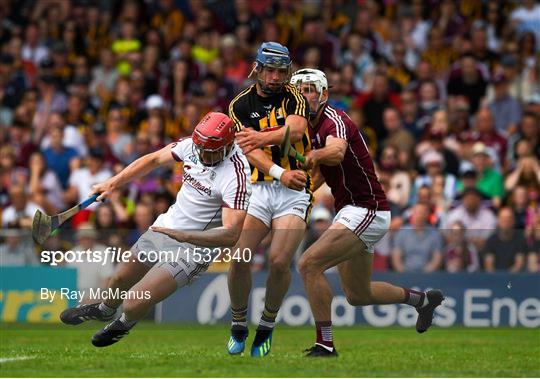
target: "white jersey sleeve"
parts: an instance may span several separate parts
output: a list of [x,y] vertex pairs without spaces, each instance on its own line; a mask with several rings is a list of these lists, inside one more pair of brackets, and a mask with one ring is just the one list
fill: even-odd
[[179,162],[183,162],[188,155],[192,153],[192,142],[191,137],[185,137],[176,142],[172,144],[171,153],[174,159]]
[[251,193],[251,186],[250,177],[251,173],[249,164],[245,156],[239,151],[235,151],[229,159],[232,167],[224,177],[222,185],[222,200],[224,206],[232,209],[247,210]]

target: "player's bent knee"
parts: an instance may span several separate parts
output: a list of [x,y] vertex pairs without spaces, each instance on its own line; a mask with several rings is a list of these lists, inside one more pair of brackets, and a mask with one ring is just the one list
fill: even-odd
[[109,287],[112,288],[127,289],[128,285],[129,287],[128,281],[124,274],[121,272],[114,272],[109,281]]
[[271,257],[269,260],[269,269],[273,272],[280,275],[286,274],[290,272],[290,261],[281,257]]
[[301,275],[304,278],[310,275],[311,274],[323,272],[324,270],[310,254],[303,254],[300,259],[299,261],[298,268]]
[[357,293],[349,291],[344,291],[346,296],[346,299],[349,304],[353,306],[362,306],[369,305],[373,304],[371,294],[364,293],[366,294]]

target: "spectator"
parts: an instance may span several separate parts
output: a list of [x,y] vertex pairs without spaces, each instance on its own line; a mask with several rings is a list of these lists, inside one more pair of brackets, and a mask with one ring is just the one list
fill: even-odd
[[18,229],[2,229],[0,236],[1,237],[5,238],[4,242],[0,244],[0,267],[12,266],[19,266],[38,265],[39,261],[37,257],[34,253],[34,251],[30,237],[29,232]]
[[164,44],[166,49],[170,49],[177,39],[181,37],[184,23],[184,16],[182,12],[174,6],[174,0],[160,0],[158,3],[158,8],[153,15],[150,21],[150,26],[159,30],[161,35],[164,37]]
[[442,178],[442,185],[444,197],[450,204],[456,196],[457,188],[457,180],[455,176],[451,174],[444,174],[444,159],[443,155],[436,151],[433,150],[429,150],[420,157],[421,164],[426,174],[416,177],[414,184],[414,194],[423,186],[431,187],[438,181],[439,177]]
[[362,91],[366,89],[371,82],[373,73],[374,75],[375,66],[374,62],[370,54],[364,50],[362,37],[358,34],[351,33],[348,37],[347,42],[347,47],[341,58],[341,63],[344,64],[352,63],[355,70],[355,79],[354,83],[357,90]]
[[428,40],[428,46],[421,56],[422,60],[426,61],[433,69],[436,76],[440,78],[449,67],[456,55],[451,46],[444,42],[444,32],[435,27],[430,30]]
[[374,129],[378,140],[381,141],[386,137],[386,132],[383,121],[383,114],[385,109],[392,106],[399,109],[400,105],[398,96],[389,90],[388,79],[385,75],[380,74],[376,74],[373,81],[372,91],[368,93],[364,93],[358,96],[354,101],[353,107],[358,107],[363,109],[366,122],[366,125]]
[[386,108],[383,113],[383,121],[387,136],[383,142],[383,146],[394,146],[398,149],[400,153],[405,152],[408,156],[412,156],[415,142],[413,135],[403,127],[399,112],[396,108]]
[[26,25],[25,33],[25,37],[24,44],[22,48],[22,55],[23,59],[31,61],[36,67],[48,56],[48,50],[41,41],[39,33],[39,26],[35,23],[30,23]]
[[477,142],[481,142],[495,151],[495,155],[496,163],[495,161],[497,167],[504,167],[507,148],[507,142],[505,138],[494,129],[494,121],[493,116],[488,108],[483,108],[476,114],[475,129],[470,132],[466,138],[467,142],[473,143]]
[[419,110],[416,95],[413,91],[406,90],[401,93],[400,100],[401,105],[402,121],[405,128],[406,129],[413,134],[416,140],[423,135],[425,131],[425,127],[426,123],[419,114]]
[[459,61],[459,67],[453,70],[450,74],[447,86],[447,91],[450,96],[462,95],[467,97],[470,107],[470,111],[474,114],[478,110],[480,102],[486,92],[487,82],[477,64],[475,57],[470,54],[465,54]]
[[466,239],[465,227],[462,222],[456,221],[448,232],[448,241],[445,247],[445,266],[447,271],[451,273],[455,273],[463,271],[474,272],[479,269],[479,259],[475,246]]
[[419,108],[420,116],[430,120],[433,115],[436,111],[440,109],[439,97],[437,85],[434,80],[426,80],[419,83],[418,94],[419,92]]
[[540,166],[537,159],[535,157],[527,156],[522,158],[518,161],[515,169],[506,177],[504,185],[507,191],[511,191],[518,185],[524,186],[529,190],[536,191],[540,190]]
[[50,146],[42,150],[45,157],[47,166],[56,174],[63,188],[67,188],[68,181],[71,171],[75,169],[78,165],[78,158],[79,156],[76,150],[63,144],[64,134],[64,129],[59,126],[54,126],[50,131],[48,135],[50,142]]
[[478,20],[472,24],[471,39],[471,52],[479,63],[483,65],[485,70],[493,69],[498,60],[498,54],[491,50],[488,46],[488,35],[486,25],[483,21]]
[[520,141],[527,141],[530,147],[530,151],[528,155],[533,155],[540,160],[540,117],[535,115],[532,113],[525,113],[520,121],[518,132],[510,137],[508,140],[508,153],[507,155],[510,168],[515,168],[516,163],[519,159],[527,154],[520,153],[518,150],[517,145]]
[[130,163],[127,158],[127,155],[125,151],[126,146],[132,142],[133,137],[128,133],[128,120],[120,107],[114,107],[109,112],[107,119],[107,142],[111,148],[115,157],[124,163]]
[[482,208],[482,195],[475,187],[469,187],[464,190],[462,196],[462,204],[450,211],[447,216],[446,221],[443,227],[444,230],[449,230],[455,222],[460,221],[465,225],[467,240],[473,243],[477,250],[482,249],[487,238],[491,235],[496,226],[496,217],[490,209]]
[[162,135],[159,137],[163,138],[165,135],[169,138],[175,140],[179,138],[177,125],[169,115],[166,109],[164,99],[159,95],[151,95],[146,99],[145,104],[146,111],[148,112],[148,118],[142,120],[139,126],[138,130],[148,132],[149,130],[150,119],[153,115],[160,119],[163,127]]
[[520,272],[524,267],[527,248],[522,230],[515,229],[515,224],[514,215],[512,209],[506,207],[499,210],[497,225],[497,229],[488,239],[482,251],[484,269],[488,272],[493,272],[496,270],[506,270],[512,273]]
[[[521,6],[513,10],[510,16],[512,21],[517,24],[519,31],[530,31],[536,34],[536,40],[540,40],[540,30],[538,26],[540,25],[540,5],[533,0],[523,0]],[[540,51],[540,47],[537,45],[537,51]]]
[[31,155],[29,167],[30,168],[29,191],[31,195],[31,200],[33,201],[47,212],[47,214],[56,214],[65,208],[65,204],[63,200],[63,189],[57,177],[53,171],[47,168],[45,158],[41,152],[35,152]]
[[380,179],[384,178],[388,182],[385,191],[387,196],[390,201],[395,204],[401,209],[404,209],[408,204],[411,191],[411,180],[407,172],[400,169],[399,164],[399,150],[393,145],[389,145],[383,148],[380,156],[379,173]]
[[499,204],[504,194],[503,179],[501,174],[493,168],[493,162],[489,154],[488,149],[483,143],[479,142],[474,145],[472,151],[473,155],[472,160],[477,177],[476,188],[494,201],[496,205]]
[[398,272],[433,272],[441,268],[443,242],[438,230],[428,225],[427,220],[429,210],[427,206],[423,204],[416,204],[413,210],[412,221],[411,225],[406,226],[398,231],[395,237],[395,246],[392,252],[392,266]]
[[116,82],[119,76],[118,72],[114,64],[114,53],[108,48],[102,48],[100,52],[99,65],[95,66],[92,71],[92,80],[90,84],[90,94],[101,102],[104,102],[112,93],[115,87]]
[[32,218],[37,210],[43,211],[38,205],[30,201],[23,185],[18,185],[10,187],[9,191],[9,198],[11,205],[5,208],[2,214],[2,228],[19,228],[30,229],[32,224]]
[[534,191],[529,192],[527,188],[523,186],[518,186],[509,194],[508,205],[514,212],[515,225],[516,229],[529,229],[534,224],[534,220],[540,209],[538,205],[534,203],[536,195]]
[[[92,187],[94,184],[101,183],[113,175],[109,170],[104,167],[104,155],[103,151],[96,149],[92,149],[86,159],[86,167],[76,169],[69,177],[69,186],[64,196],[67,203],[79,203],[85,200],[92,192]],[[87,208],[89,210],[95,210],[98,204],[94,203]]]
[[506,135],[513,135],[517,130],[518,123],[521,118],[521,106],[517,99],[512,97],[509,92],[509,83],[507,78],[502,74],[498,74],[493,78],[494,94],[494,99],[489,103],[488,107],[493,115],[496,132]]
[[[66,125],[64,118],[60,113],[56,112],[50,114],[48,119],[47,126],[49,129],[60,128],[63,130],[62,146],[76,150],[79,156],[83,156],[87,155],[88,149],[85,141],[81,133],[76,125]],[[45,150],[51,146],[51,137],[47,134],[41,142],[40,149]]]

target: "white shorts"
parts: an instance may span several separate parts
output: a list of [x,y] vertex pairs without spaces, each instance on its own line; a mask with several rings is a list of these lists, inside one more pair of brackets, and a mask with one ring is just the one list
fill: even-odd
[[271,182],[259,182],[252,185],[252,193],[247,213],[263,222],[270,229],[272,220],[279,217],[287,215],[296,215],[307,222],[312,207],[313,195],[305,190],[297,191],[289,188],[276,181]]
[[[142,234],[133,246],[131,250],[137,257],[140,262],[155,269],[156,268],[163,268],[167,270],[177,282],[177,289],[190,284],[206,271],[213,260],[213,254],[220,253],[216,250],[198,247],[192,244],[178,241],[164,234],[149,230]],[[205,253],[211,256],[204,258]]]
[[367,248],[368,252],[373,253],[375,244],[385,235],[389,228],[391,219],[391,215],[390,211],[375,211],[360,207],[356,207],[351,205],[347,205],[340,210],[333,220],[334,223],[339,222],[356,234],[361,241],[363,241]]

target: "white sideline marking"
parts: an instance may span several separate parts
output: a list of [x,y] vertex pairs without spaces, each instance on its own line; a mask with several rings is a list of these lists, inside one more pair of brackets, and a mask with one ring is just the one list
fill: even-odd
[[23,360],[33,359],[36,357],[30,356],[20,356],[20,357],[2,358],[0,358],[0,363],[4,363],[7,362]]

